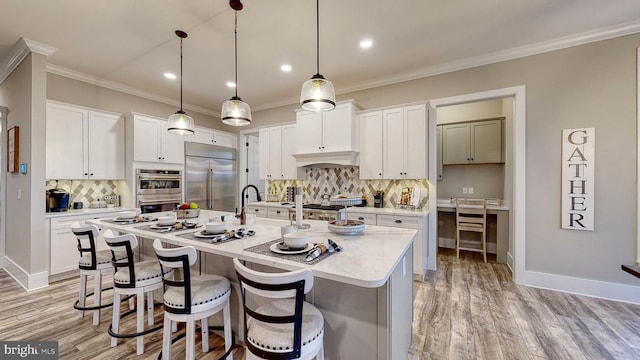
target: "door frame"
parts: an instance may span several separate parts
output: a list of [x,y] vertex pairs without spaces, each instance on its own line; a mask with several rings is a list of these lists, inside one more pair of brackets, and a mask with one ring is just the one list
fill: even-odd
[[[239,176],[238,201],[238,205],[242,204],[241,194],[241,190],[247,185],[245,168],[246,169],[248,165],[248,161],[247,157],[246,146],[248,140],[248,136],[252,134],[258,134],[260,128],[253,128],[251,129],[241,130],[238,137],[238,149],[240,162],[238,172],[243,174]],[[265,194],[267,190],[265,185]]]
[[[526,89],[525,85],[491,90],[443,98],[429,100],[429,117],[428,143],[429,151],[429,179],[430,184],[429,199],[437,199],[436,187],[437,181],[437,172],[436,123],[437,119],[436,110],[439,107],[509,97],[514,97],[513,125],[511,134],[505,134],[512,137],[512,143],[511,158],[513,162],[512,167],[512,178],[511,191],[512,195],[510,207],[509,226],[512,230],[514,249],[508,249],[513,259],[513,267],[511,267],[514,283],[521,284],[525,283],[526,257]],[[428,230],[430,239],[437,244],[437,201],[429,201],[430,214]]]
[[6,134],[8,121],[7,118],[9,111],[8,107],[0,106],[0,186],[0,268],[4,268],[4,262],[6,251],[6,180],[7,174],[5,170],[7,165],[7,157]]

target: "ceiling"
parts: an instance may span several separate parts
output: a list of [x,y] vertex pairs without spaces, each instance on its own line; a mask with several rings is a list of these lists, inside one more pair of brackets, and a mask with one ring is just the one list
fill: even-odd
[[[549,49],[562,46],[569,37],[580,33],[583,39],[593,39],[593,34],[629,33],[640,32],[640,0],[617,0],[613,2],[598,0],[321,0],[320,5],[320,73],[333,82],[338,94],[419,77],[503,58],[509,54],[527,54],[528,49]],[[8,56],[13,45],[23,37],[58,49],[47,59],[53,72],[73,70],[79,78],[86,75],[101,82],[138,90],[176,105],[179,98],[179,80],[168,80],[162,75],[167,72],[179,73],[179,39],[173,32],[179,28],[189,34],[184,41],[184,107],[212,114],[218,114],[222,103],[235,93],[225,82],[234,80],[233,53],[233,13],[226,0],[54,0],[0,0],[0,61]],[[238,15],[239,96],[251,105],[253,111],[297,102],[302,83],[316,73],[315,0],[243,0],[244,8]],[[373,46],[368,50],[359,49],[358,42],[365,37],[373,39]],[[285,62],[294,68],[288,73],[281,72],[280,67]]]

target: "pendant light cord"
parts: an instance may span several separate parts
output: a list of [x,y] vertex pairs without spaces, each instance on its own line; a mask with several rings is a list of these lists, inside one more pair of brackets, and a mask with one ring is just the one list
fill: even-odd
[[234,35],[234,39],[235,59],[235,96],[237,99],[238,95],[238,77],[237,46],[237,31],[238,11],[235,11],[235,20]]
[[317,40],[317,74],[319,74],[319,0],[316,0],[317,10],[316,8],[317,21],[316,26],[317,24],[317,30],[316,34]]
[[180,41],[180,111],[182,114],[183,110],[183,49],[182,51],[183,45],[183,39],[181,36]]

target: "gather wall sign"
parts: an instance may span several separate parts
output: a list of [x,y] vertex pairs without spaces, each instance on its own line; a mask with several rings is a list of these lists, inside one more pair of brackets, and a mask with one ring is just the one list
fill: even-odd
[[562,152],[562,229],[594,231],[594,196],[595,140],[595,128],[580,128],[578,129],[563,129],[562,134],[563,141]]

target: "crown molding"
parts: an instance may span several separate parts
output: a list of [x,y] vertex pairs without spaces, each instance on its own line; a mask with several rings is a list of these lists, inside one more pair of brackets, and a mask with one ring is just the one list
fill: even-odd
[[[73,70],[49,63],[47,63],[47,72],[72,79],[88,83],[116,91],[140,97],[173,106],[178,107],[180,106],[179,101],[129,86],[96,77],[77,71]],[[220,117],[220,113],[206,108],[186,103],[183,103],[183,108],[207,115],[219,118]]]
[[28,54],[32,52],[48,56],[58,50],[55,48],[23,37],[16,42],[12,48],[9,54],[2,62],[0,66],[0,84],[2,84],[6,79],[19,65],[28,55]]

